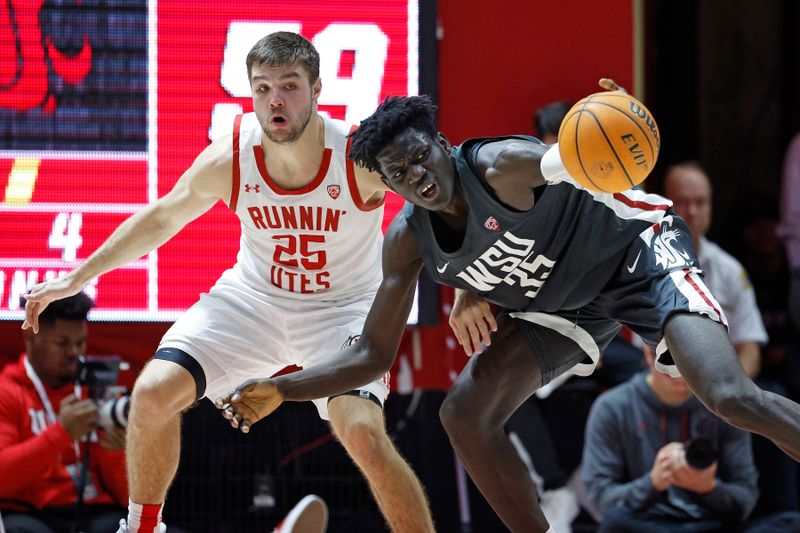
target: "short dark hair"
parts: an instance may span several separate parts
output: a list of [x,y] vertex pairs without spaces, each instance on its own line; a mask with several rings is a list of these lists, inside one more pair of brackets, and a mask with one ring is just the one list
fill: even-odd
[[[38,318],[40,324],[44,323],[51,324],[58,319],[74,321],[85,321],[89,312],[95,305],[92,299],[83,292],[79,292],[78,294],[51,302],[41,313]],[[23,297],[21,304],[24,305],[25,301]]]
[[669,174],[671,172],[680,168],[687,168],[695,170],[707,175],[707,173],[705,169],[699,161],[695,160],[684,160],[672,164],[667,167],[665,174]]
[[319,77],[319,66],[320,62],[319,55],[312,43],[300,35],[292,32],[275,32],[262,38],[252,47],[247,56],[246,63],[248,76],[250,80],[253,64],[263,64],[270,67],[281,67],[299,64],[305,68],[309,76],[309,81],[313,84]]
[[572,106],[571,102],[565,101],[557,101],[544,105],[535,112],[533,122],[535,134],[539,137],[543,137],[547,134],[557,135],[562,121]]
[[399,134],[407,129],[416,129],[435,138],[437,133],[435,121],[437,108],[427,95],[420,96],[394,97],[388,97],[383,101],[372,115],[362,121],[358,129],[351,135],[352,141],[349,158],[357,164],[370,170],[380,172],[379,164],[376,158],[377,154]]
[[704,176],[709,187],[709,191],[713,194],[713,186],[709,175],[701,163],[696,160],[686,160],[674,163],[668,166],[661,179],[661,191],[665,196],[668,183],[668,179],[674,170],[675,171],[681,169],[689,169],[694,170],[700,173]]

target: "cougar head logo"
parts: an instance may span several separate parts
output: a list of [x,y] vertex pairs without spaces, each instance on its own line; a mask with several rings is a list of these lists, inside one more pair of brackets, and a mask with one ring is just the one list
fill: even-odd
[[685,250],[677,248],[675,244],[678,238],[681,234],[679,229],[672,229],[672,217],[665,217],[662,223],[662,230],[654,237],[652,246],[657,264],[666,270],[671,270],[677,267],[687,266],[691,266],[692,263],[689,255]]

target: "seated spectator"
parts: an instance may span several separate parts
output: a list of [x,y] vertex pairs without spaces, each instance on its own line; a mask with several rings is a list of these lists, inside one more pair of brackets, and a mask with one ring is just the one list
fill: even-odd
[[672,201],[675,212],[685,220],[691,231],[694,244],[704,275],[704,281],[722,307],[728,320],[729,334],[742,364],[749,376],[755,379],[761,370],[761,356],[760,347],[767,342],[768,338],[756,301],[754,292],[747,273],[737,259],[706,238],[706,234],[711,224],[712,210],[712,192],[710,180],[700,165],[695,162],[684,162],[671,166],[667,171],[664,184],[664,195]]
[[[126,517],[128,496],[126,484],[124,447],[125,431],[119,428],[98,429],[98,407],[92,400],[78,397],[74,382],[80,356],[84,355],[87,339],[87,314],[94,303],[83,293],[51,303],[39,317],[39,334],[25,333],[25,352],[16,363],[8,364],[0,374],[0,505],[6,532],[46,533],[79,531],[105,533],[115,531],[120,519]],[[78,494],[79,486],[83,488],[81,499]],[[88,460],[88,471],[83,471]]]
[[753,460],[749,434],[728,425],[708,411],[693,395],[682,378],[674,378],[655,370],[652,352],[645,350],[650,369],[616,388],[602,394],[592,407],[586,429],[581,476],[591,503],[601,516],[599,532],[654,531],[800,531],[800,513],[786,512],[747,522],[758,496],[757,475]]

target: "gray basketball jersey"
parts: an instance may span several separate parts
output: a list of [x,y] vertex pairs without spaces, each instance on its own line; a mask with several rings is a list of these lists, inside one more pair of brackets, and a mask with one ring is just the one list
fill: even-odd
[[610,281],[625,259],[626,251],[638,237],[650,243],[654,230],[670,212],[671,202],[663,197],[635,189],[617,193],[600,193],[586,189],[569,177],[547,184],[537,196],[533,207],[526,211],[518,211],[500,202],[477,171],[476,154],[485,144],[514,138],[539,143],[538,139],[525,136],[472,139],[455,148],[454,153],[459,182],[469,208],[466,231],[462,242],[448,241],[444,224],[434,212],[408,204],[403,212],[414,234],[429,273],[435,281],[481,294],[489,301],[509,310],[550,312],[580,308],[593,300]]

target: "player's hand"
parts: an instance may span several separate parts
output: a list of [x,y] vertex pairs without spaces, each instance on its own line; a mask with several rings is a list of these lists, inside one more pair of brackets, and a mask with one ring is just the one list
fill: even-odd
[[456,289],[454,302],[449,321],[452,330],[457,340],[464,350],[468,357],[479,352],[491,345],[491,332],[497,331],[497,325],[489,303],[482,297],[460,289]]
[[78,440],[92,431],[97,425],[99,418],[99,414],[96,404],[91,400],[88,399],[78,400],[72,393],[61,401],[58,416],[58,420],[67,432],[74,440]]
[[25,318],[22,325],[22,329],[32,329],[34,333],[38,333],[39,329],[38,316],[52,301],[75,295],[80,291],[81,287],[72,282],[71,276],[65,276],[43,282],[36,285],[23,297],[26,299],[25,312]]
[[110,450],[121,450],[125,448],[126,436],[126,432],[125,428],[115,427],[103,430],[98,443],[104,448]]
[[683,449],[683,444],[678,442],[670,442],[658,451],[650,473],[651,482],[654,488],[659,492],[663,492],[674,483],[673,473],[678,467],[676,460],[675,451]]
[[252,424],[272,413],[283,401],[283,396],[272,379],[254,379],[249,380],[238,386],[232,394],[215,402],[216,407],[222,410],[223,417],[230,421],[231,427],[240,429],[244,433],[248,433]]
[[672,474],[673,485],[689,491],[701,494],[708,493],[716,487],[716,481],[717,461],[704,469],[697,469],[689,465],[686,460],[685,449],[683,446],[673,451],[674,461],[674,468]]
[[598,82],[599,86],[604,89],[610,91],[619,91],[623,93],[627,94],[626,89],[618,85],[613,79],[607,78],[601,78]]

